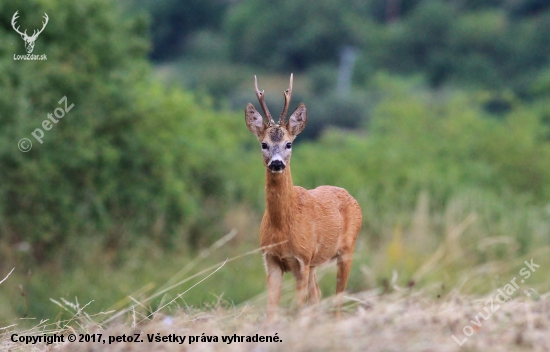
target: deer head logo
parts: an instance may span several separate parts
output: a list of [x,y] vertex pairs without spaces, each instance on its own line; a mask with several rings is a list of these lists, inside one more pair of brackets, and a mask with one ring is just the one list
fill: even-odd
[[27,53],[31,54],[34,48],[35,42],[35,41],[40,33],[43,31],[47,24],[49,19],[46,12],[44,16],[45,22],[43,22],[43,26],[42,29],[38,30],[34,30],[32,36],[28,36],[26,33],[27,29],[23,33],[19,31],[19,27],[16,28],[16,21],[18,17],[18,11],[16,11],[12,18],[11,24],[15,31],[20,34],[22,38],[25,42],[25,46]]

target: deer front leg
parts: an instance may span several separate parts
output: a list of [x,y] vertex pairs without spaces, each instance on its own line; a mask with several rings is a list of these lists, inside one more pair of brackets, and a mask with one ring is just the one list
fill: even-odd
[[304,264],[301,260],[297,260],[298,264],[292,268],[292,272],[295,277],[296,281],[296,304],[298,308],[302,307],[306,301],[308,290],[308,282],[309,278],[310,270],[309,264]]
[[273,257],[267,254],[263,257],[265,262],[267,271],[267,288],[268,292],[267,307],[267,321],[270,322],[275,318],[279,304],[280,300],[282,283],[283,281],[283,271],[281,267],[277,261]]
[[315,304],[319,303],[321,295],[321,292],[318,286],[316,275],[316,267],[310,267],[309,279],[308,286],[308,303],[312,305]]

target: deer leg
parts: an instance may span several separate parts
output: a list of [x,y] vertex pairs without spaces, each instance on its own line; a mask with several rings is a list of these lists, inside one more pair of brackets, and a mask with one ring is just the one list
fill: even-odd
[[336,304],[337,314],[338,318],[340,316],[343,304],[342,299],[342,294],[345,289],[348,279],[351,268],[352,261],[351,254],[343,254],[337,257],[337,268],[338,266],[337,274],[336,297]]
[[267,307],[267,322],[271,321],[275,318],[279,304],[280,300],[282,283],[283,281],[283,271],[281,267],[277,261],[273,257],[269,255],[265,255],[264,258],[267,270],[267,288],[268,292]]
[[312,304],[316,304],[320,302],[321,292],[318,286],[316,275],[316,267],[310,267],[309,279],[308,286],[308,303]]
[[304,264],[302,261],[298,260],[298,264],[292,270],[296,280],[296,303],[299,308],[302,307],[305,302],[307,297],[308,283],[310,271],[310,268],[308,264]]

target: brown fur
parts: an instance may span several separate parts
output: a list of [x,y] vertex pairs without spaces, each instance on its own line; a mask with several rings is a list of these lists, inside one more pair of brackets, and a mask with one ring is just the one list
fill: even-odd
[[284,137],[284,133],[282,129],[280,128],[273,128],[275,129],[271,129],[269,134],[270,138],[271,141],[277,143],[275,142],[280,142],[283,138]]
[[351,260],[355,244],[362,222],[361,208],[345,189],[329,186],[322,186],[312,190],[308,190],[292,184],[290,165],[280,174],[274,174],[266,169],[266,211],[262,220],[260,242],[262,247],[267,247],[278,243],[282,244],[264,249],[264,256],[268,274],[268,319],[272,319],[279,303],[283,272],[291,271],[296,279],[296,298],[298,307],[305,303],[308,292],[310,303],[317,303],[320,298],[320,292],[315,275],[315,267],[332,259],[338,259],[338,268],[336,294],[344,291],[351,267]]

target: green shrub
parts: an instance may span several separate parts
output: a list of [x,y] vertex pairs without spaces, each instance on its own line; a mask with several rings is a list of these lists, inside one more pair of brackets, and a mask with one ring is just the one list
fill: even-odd
[[[13,53],[23,53],[23,43],[13,29],[0,29],[1,35],[17,44],[10,51],[5,48],[0,52],[0,112],[0,219],[3,238],[11,243],[28,242],[36,258],[42,260],[62,250],[69,259],[74,252],[67,245],[69,236],[94,236],[106,246],[115,248],[131,244],[134,236],[148,235],[167,245],[187,234],[194,233],[197,238],[210,228],[201,228],[218,214],[227,202],[232,187],[226,173],[234,161],[243,131],[237,129],[234,115],[215,112],[208,101],[176,89],[166,89],[150,81],[148,65],[145,60],[147,46],[145,22],[140,18],[123,21],[118,8],[106,0],[91,0],[82,2],[61,1],[52,3],[30,2],[22,16],[37,19],[39,14],[48,13],[51,21],[36,43],[35,53],[47,53],[48,61],[13,61]],[[58,101],[65,96],[74,107],[49,131],[45,131],[42,145],[30,135],[58,105]],[[3,3],[2,21],[9,24],[10,16],[17,10],[14,2]],[[20,138],[29,138],[34,144],[31,151],[24,153],[16,148]],[[204,206],[207,199],[212,199],[210,208]]]

